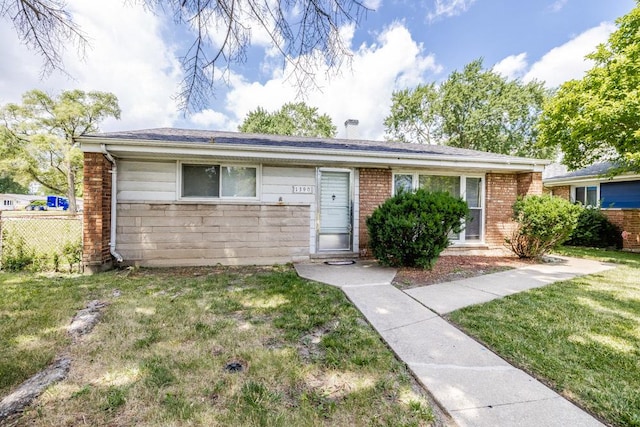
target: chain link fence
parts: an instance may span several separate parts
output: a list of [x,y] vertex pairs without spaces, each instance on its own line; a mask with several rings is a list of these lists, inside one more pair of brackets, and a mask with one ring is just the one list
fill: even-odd
[[7,271],[80,271],[82,247],[82,215],[74,215],[63,213],[57,213],[5,212],[0,212],[0,269]]

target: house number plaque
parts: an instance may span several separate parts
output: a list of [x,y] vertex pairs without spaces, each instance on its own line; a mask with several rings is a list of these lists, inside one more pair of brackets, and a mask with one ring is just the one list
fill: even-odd
[[293,188],[293,193],[296,194],[313,194],[313,186],[307,185],[294,185]]

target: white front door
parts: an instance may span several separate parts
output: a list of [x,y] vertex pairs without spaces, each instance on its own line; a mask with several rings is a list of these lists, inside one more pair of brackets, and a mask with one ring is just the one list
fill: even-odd
[[319,193],[318,250],[321,251],[351,250],[352,213],[351,206],[351,171],[338,171],[320,170],[319,175],[320,189]]

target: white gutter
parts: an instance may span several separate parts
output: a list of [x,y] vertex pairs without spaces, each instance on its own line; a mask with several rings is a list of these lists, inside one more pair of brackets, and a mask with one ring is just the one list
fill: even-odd
[[123,262],[123,258],[116,250],[116,221],[117,213],[116,215],[117,203],[117,166],[116,161],[108,151],[105,144],[101,144],[102,152],[108,160],[112,163],[111,178],[111,219],[110,224],[111,224],[109,248],[110,248],[110,253],[116,260],[119,263]]

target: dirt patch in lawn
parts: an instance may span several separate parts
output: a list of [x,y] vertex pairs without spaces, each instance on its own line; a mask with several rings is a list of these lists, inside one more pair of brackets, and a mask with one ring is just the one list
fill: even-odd
[[499,257],[477,256],[455,255],[440,256],[432,270],[428,270],[416,268],[400,268],[393,281],[393,284],[400,289],[408,289],[416,287],[457,280],[500,272],[533,264],[535,261],[527,260],[523,260],[516,257]]

